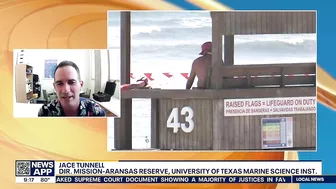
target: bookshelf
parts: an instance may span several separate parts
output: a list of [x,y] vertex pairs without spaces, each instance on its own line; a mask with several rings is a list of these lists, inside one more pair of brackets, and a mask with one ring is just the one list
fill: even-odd
[[27,64],[16,64],[15,69],[15,82],[16,102],[18,103],[29,103],[33,101],[33,67]]

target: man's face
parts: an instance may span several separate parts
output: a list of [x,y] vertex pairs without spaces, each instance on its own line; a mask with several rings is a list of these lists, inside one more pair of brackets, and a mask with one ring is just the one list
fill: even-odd
[[65,67],[58,68],[55,74],[54,85],[58,98],[63,106],[77,106],[80,98],[79,95],[80,95],[81,87],[83,86],[83,82],[78,80],[78,75],[76,71],[76,69],[71,66],[63,66]]

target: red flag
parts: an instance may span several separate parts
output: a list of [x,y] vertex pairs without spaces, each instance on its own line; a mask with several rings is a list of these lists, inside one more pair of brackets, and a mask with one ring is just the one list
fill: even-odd
[[188,73],[181,73],[181,75],[187,79],[189,78]]
[[174,75],[172,75],[168,73],[162,73],[169,78],[170,78]]
[[153,80],[155,79],[151,78],[152,74],[150,73],[144,73],[144,74],[148,79],[152,81]]

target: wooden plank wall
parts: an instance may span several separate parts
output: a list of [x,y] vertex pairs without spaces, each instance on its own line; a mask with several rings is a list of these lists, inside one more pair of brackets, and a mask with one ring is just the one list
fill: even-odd
[[[293,125],[294,149],[305,150],[314,150],[316,147],[316,114],[275,115],[255,116],[224,117],[223,99],[211,100],[204,100],[196,99],[192,100],[182,99],[178,100],[174,99],[166,99],[162,100],[159,100],[160,111],[158,112],[159,116],[158,147],[162,150],[248,150],[262,150],[261,141],[261,118],[282,117],[293,117]],[[195,129],[190,133],[184,133],[180,128],[178,133],[173,133],[173,130],[167,128],[167,120],[173,108],[177,107],[181,111],[182,107],[189,105],[194,111],[194,115]],[[180,115],[179,118],[179,122],[183,122],[185,117]]]
[[283,34],[306,33],[316,33],[316,11],[299,11],[295,12],[285,11],[257,11],[250,12],[244,11],[224,11],[222,12],[211,12],[212,18],[219,21],[217,21],[221,35],[262,34]]
[[316,114],[296,114],[294,115],[277,115],[255,116],[248,116],[226,117],[222,117],[221,120],[222,124],[216,126],[220,126],[220,132],[218,132],[219,138],[221,138],[220,144],[214,144],[214,146],[218,147],[217,150],[255,150],[262,149],[261,142],[261,118],[282,117],[293,117],[293,126],[294,134],[293,132],[294,146],[292,147],[303,150],[307,149],[311,150],[316,148]]
[[[168,150],[172,149],[177,150],[211,150],[212,148],[212,100],[194,99],[190,100],[186,99],[160,99],[159,102],[160,111],[159,112],[160,119],[159,120],[159,146],[161,150]],[[192,108],[194,112],[194,116],[193,118],[195,125],[195,127],[193,131],[189,133],[185,133],[180,128],[177,133],[173,133],[173,129],[167,127],[167,120],[173,108],[177,107],[180,115],[181,109],[186,106],[188,106]],[[179,122],[185,122],[185,116],[179,115]]]
[[219,99],[213,101],[213,146],[214,146],[213,150],[258,150],[262,149],[261,142],[261,118],[282,117],[293,117],[293,126],[294,148],[298,148],[303,149],[310,148],[310,150],[316,148],[316,114],[305,114],[283,115],[247,116],[224,117],[224,106],[223,99]]

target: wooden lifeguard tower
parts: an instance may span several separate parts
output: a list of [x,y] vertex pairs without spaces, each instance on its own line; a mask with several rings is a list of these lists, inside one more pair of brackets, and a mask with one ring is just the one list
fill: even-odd
[[[309,63],[246,65],[234,65],[234,35],[277,34],[316,33],[316,11],[286,12],[263,11],[259,12],[228,11],[220,12],[211,12],[212,22],[212,66],[209,70],[208,90],[170,90],[152,89],[148,90],[140,89],[122,92],[121,97],[121,118],[115,119],[115,150],[132,150],[132,98],[151,98],[151,148],[161,150],[262,150],[262,133],[261,118],[291,117],[293,121],[293,144],[291,149],[316,150],[316,112],[302,114],[270,115],[224,116],[225,109],[224,104],[225,99],[281,98],[290,97],[316,97],[316,62]],[[130,83],[130,12],[121,12],[121,84]],[[224,60],[222,55],[224,50]]]

